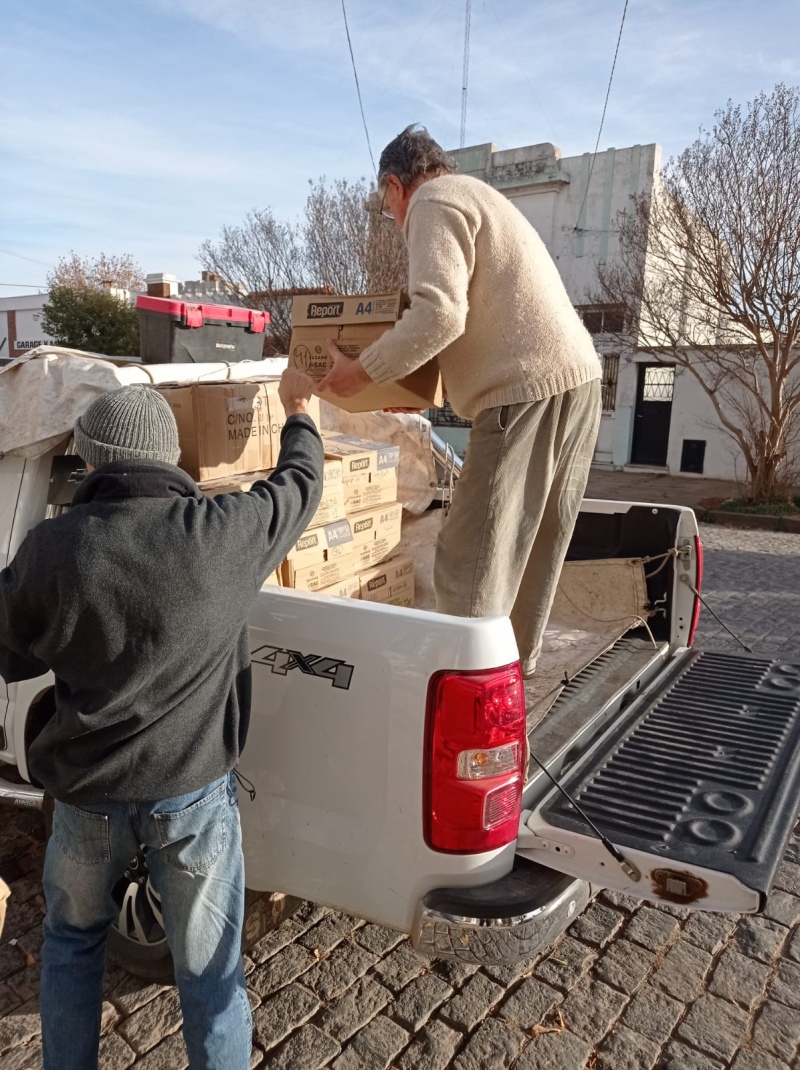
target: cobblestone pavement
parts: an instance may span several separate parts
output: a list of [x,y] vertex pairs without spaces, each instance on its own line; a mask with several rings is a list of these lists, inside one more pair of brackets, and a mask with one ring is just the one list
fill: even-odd
[[[652,1070],[786,1070],[797,1065],[800,1028],[800,842],[794,840],[781,866],[766,916],[742,918],[650,906],[613,893],[602,893],[551,948],[535,959],[515,966],[478,968],[421,959],[398,934],[310,904],[253,948],[246,961],[254,1011],[254,1065],[289,1070],[392,1068],[396,1070]],[[705,590],[711,604],[756,652],[800,653],[800,536],[705,529],[707,552]],[[0,872],[12,886],[6,929],[0,949],[0,1068],[10,1070],[40,1067],[38,1003],[43,835],[39,816],[23,812],[5,813],[0,838]],[[187,1065],[175,990],[139,982],[112,968],[107,974],[101,1066],[107,1070],[171,1070]],[[708,645],[734,649],[735,642],[706,613],[701,640]]]

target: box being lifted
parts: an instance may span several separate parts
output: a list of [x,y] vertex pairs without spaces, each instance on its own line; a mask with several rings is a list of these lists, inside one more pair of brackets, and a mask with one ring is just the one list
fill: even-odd
[[[333,367],[325,341],[331,339],[348,358],[358,359],[363,351],[399,320],[409,303],[408,296],[399,291],[391,294],[348,296],[325,295],[294,297],[292,308],[292,334],[290,348],[290,365],[303,371],[319,383]],[[373,384],[352,398],[341,398],[326,392],[319,395],[325,400],[347,411],[363,412],[397,407],[423,409],[441,406],[443,396],[437,361],[433,360],[408,376],[391,384]]]
[[270,323],[270,313],[242,307],[207,304],[195,304],[177,300],[140,295],[135,301],[139,319],[140,355],[144,363],[188,363],[233,362],[262,359],[265,333]]

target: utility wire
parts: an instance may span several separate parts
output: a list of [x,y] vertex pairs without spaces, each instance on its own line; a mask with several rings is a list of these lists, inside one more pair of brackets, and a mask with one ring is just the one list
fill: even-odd
[[356,87],[359,105],[370,157],[375,175],[377,180],[377,169],[375,163],[365,116],[361,92],[354,55],[346,11],[345,0],[341,0],[343,16],[349,50]]
[[625,0],[616,46],[605,99],[601,120],[594,152],[591,163],[584,196],[574,230],[579,230],[578,225],[586,203],[603,128],[619,51],[624,24],[628,6],[629,0]]
[[54,265],[35,259],[0,247],[0,255],[10,256],[43,266],[50,268]]
[[0,286],[5,287],[11,288],[34,289],[41,289],[46,288],[41,284],[22,284],[0,283]]

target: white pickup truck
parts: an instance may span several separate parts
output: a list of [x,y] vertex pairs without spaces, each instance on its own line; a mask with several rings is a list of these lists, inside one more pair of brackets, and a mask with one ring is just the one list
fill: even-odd
[[[800,801],[800,665],[692,649],[703,560],[695,517],[687,508],[586,500],[572,542],[567,565],[584,585],[591,617],[603,621],[603,572],[627,564],[640,577],[645,603],[585,667],[565,676],[543,716],[527,706],[513,633],[508,619],[459,619],[421,610],[264,587],[250,617],[254,705],[249,738],[240,768],[256,789],[252,800],[242,793],[241,806],[250,908],[244,939],[249,944],[302,897],[410,934],[414,947],[430,956],[508,962],[537,953],[575,919],[598,887],[614,888],[640,898],[718,911],[761,911]],[[29,529],[69,501],[80,460],[64,455],[65,442],[35,458],[0,454],[0,569],[12,557]],[[46,806],[42,791],[31,781],[26,758],[31,741],[54,710],[51,677],[7,686],[0,679],[0,761],[17,768],[16,782],[0,780],[0,797],[21,806]],[[169,958],[161,926],[158,896],[139,857],[118,887],[120,912],[110,949],[115,959],[142,976],[168,976]]]

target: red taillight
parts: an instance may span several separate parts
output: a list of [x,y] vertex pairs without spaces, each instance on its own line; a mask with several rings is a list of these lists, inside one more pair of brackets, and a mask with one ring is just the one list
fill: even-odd
[[435,850],[450,853],[476,853],[504,846],[517,838],[524,776],[526,724],[525,698],[520,665],[515,664],[487,672],[442,672],[434,675],[429,683],[426,734],[424,819],[426,844]]
[[[695,539],[696,561],[696,576],[694,586],[697,591],[701,591],[702,587],[703,571],[703,545],[698,535]],[[695,596],[688,641],[688,645],[692,647],[699,622],[701,607],[701,603],[699,598]]]

